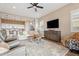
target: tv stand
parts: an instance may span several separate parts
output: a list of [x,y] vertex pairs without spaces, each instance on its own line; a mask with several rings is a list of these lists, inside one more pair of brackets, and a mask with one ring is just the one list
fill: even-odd
[[58,42],[62,41],[61,40],[61,31],[50,30],[46,30],[45,32],[44,30],[44,36],[46,39]]

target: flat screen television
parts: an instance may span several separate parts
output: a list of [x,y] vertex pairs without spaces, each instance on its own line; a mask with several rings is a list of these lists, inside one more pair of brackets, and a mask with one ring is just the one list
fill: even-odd
[[59,28],[59,19],[53,19],[55,20],[48,21],[47,24],[47,28]]

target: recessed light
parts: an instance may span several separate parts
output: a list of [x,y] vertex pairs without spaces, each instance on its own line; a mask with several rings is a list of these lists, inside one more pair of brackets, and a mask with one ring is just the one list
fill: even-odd
[[16,9],[16,7],[14,6],[11,8]]

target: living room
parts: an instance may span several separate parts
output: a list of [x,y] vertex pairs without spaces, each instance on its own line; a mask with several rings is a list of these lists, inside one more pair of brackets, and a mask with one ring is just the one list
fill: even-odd
[[[0,55],[3,56],[78,56],[79,54],[79,53],[77,53],[79,50],[78,44],[79,40],[78,42],[79,36],[78,38],[79,34],[78,32],[79,30],[79,23],[78,25],[79,21],[78,19],[79,15],[79,3],[0,3]],[[73,20],[75,19],[76,21]]]

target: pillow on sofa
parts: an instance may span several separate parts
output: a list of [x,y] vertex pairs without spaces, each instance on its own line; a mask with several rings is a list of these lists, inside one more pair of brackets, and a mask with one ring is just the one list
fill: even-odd
[[5,39],[5,42],[9,42],[12,41],[17,40],[17,37],[15,36],[11,37],[13,36],[7,36],[7,39]]
[[2,42],[3,41],[0,37],[0,42]]
[[73,34],[72,39],[76,39],[79,40],[79,32],[77,32]]
[[6,30],[1,30],[0,33],[0,35],[3,41],[5,41],[6,37],[7,37],[6,32]]
[[3,40],[3,37],[0,31],[0,42],[4,41]]

